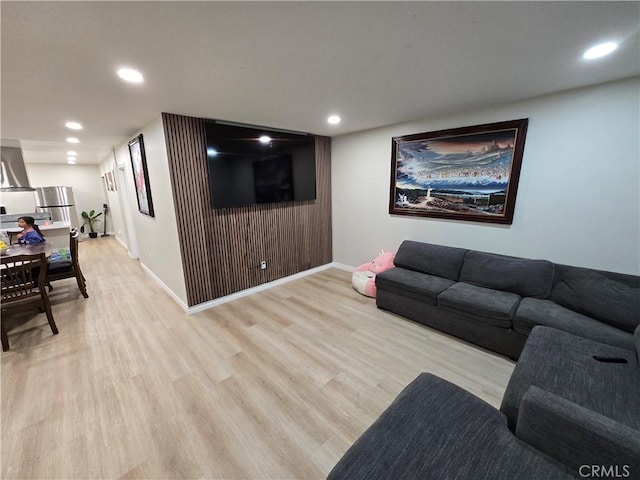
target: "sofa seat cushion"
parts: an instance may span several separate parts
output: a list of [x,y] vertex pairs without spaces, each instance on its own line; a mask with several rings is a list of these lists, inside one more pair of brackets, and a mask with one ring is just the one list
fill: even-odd
[[477,286],[462,282],[457,282],[438,296],[438,306],[452,310],[462,311],[477,316],[478,320],[497,326],[507,328],[511,327],[513,318],[521,299],[519,295],[513,293],[500,291]]
[[395,266],[457,281],[459,276],[460,270],[467,250],[459,248],[405,240],[402,242],[394,258],[394,262]]
[[469,251],[466,256],[460,274],[460,281],[488,288],[515,293],[523,297],[546,298],[550,295],[554,276],[554,264],[546,260],[535,260],[474,251]]
[[[549,327],[537,326],[531,332],[508,384],[502,403],[501,410],[507,417],[511,429],[515,429],[521,400],[530,386],[535,386],[635,429],[640,429],[640,415],[638,415],[638,400],[640,396],[640,372],[636,352],[587,339]],[[613,363],[601,361],[593,357],[622,359],[627,363]]]
[[560,283],[553,288],[552,299],[557,303],[570,309],[589,316],[630,333],[640,324],[640,289],[632,287],[611,279],[600,273],[593,271],[575,269],[567,272]]
[[470,393],[434,375],[423,373],[403,390],[395,400],[349,449],[328,475],[327,480],[443,479],[474,480],[482,478],[496,480],[573,478],[566,468],[518,439],[508,431],[504,417],[500,412]]
[[425,301],[425,296],[433,301],[427,303],[436,304],[436,300],[439,294],[455,283],[454,281],[444,278],[427,274],[396,267],[381,273],[376,276],[376,287],[396,292],[402,292],[409,293],[410,298],[414,298]]
[[542,325],[551,327],[589,339],[611,345],[632,350],[634,349],[633,335],[591,318],[563,307],[549,300],[544,300],[529,298],[523,298],[518,307],[513,322],[513,328],[521,334],[528,335],[535,325]]

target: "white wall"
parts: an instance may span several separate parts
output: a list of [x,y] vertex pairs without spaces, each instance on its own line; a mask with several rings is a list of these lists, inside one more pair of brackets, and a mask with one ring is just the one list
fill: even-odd
[[7,213],[11,214],[30,213],[35,211],[35,199],[34,194],[31,190],[27,192],[0,192],[0,205],[5,206]]
[[[59,186],[72,186],[78,215],[84,210],[88,211],[92,209],[100,212],[105,201],[105,192],[100,177],[100,171],[98,165],[39,164],[31,163],[25,165],[29,180],[32,187]],[[34,192],[2,192],[2,204],[6,206],[8,213],[14,214],[35,212],[35,199]],[[79,215],[79,225],[83,223]]]
[[[111,155],[100,164],[99,169],[102,183],[106,198],[106,202],[109,208],[107,215],[107,233],[114,235],[123,243],[127,246],[126,235],[126,229],[124,223],[119,191],[124,187],[118,177],[118,171],[114,155]],[[112,172],[114,177],[116,191],[109,191],[106,186],[104,178],[107,172]]]
[[114,170],[118,187],[117,188],[117,201],[114,201],[114,215],[116,207],[119,211],[119,218],[114,221],[116,238],[129,249],[133,242],[130,237],[133,230],[133,224],[130,209],[124,207],[127,203],[127,187],[125,166],[118,165]]
[[[409,239],[532,258],[544,258],[555,262],[640,275],[640,83],[638,78],[538,98],[488,109],[413,122],[332,138],[333,249],[334,261],[355,267],[371,260],[381,248],[395,251],[403,239]],[[388,212],[391,160],[391,137],[508,120],[527,117],[529,122],[513,224],[508,226],[438,219],[390,216]]]
[[134,240],[137,244],[129,249],[135,250],[142,263],[186,305],[187,299],[178,236],[177,224],[173,199],[162,119],[158,117],[153,123],[141,130],[148,165],[151,196],[156,217],[150,217],[139,212],[136,197],[129,151],[127,142],[115,148],[115,158],[116,164],[125,168],[124,177],[126,184],[125,188],[126,196],[121,195],[124,221],[128,215],[131,220]]

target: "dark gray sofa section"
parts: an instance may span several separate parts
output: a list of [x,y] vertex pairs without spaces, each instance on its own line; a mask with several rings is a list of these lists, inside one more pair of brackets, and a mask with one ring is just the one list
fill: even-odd
[[624,478],[640,478],[640,432],[607,417],[599,414],[535,386],[531,386],[523,396],[519,411],[516,435],[521,439],[538,450],[562,462],[573,470],[584,475],[585,471],[584,466],[593,465],[618,467],[619,474],[628,473]]
[[624,478],[640,478],[640,325],[634,332],[634,350],[614,347],[544,326],[536,326],[529,337],[509,383],[499,411],[462,389],[431,374],[423,373],[405,388],[369,429],[350,447],[328,476],[328,480],[393,479],[510,479],[593,478],[589,466],[618,469]]
[[545,260],[534,260],[507,256],[469,250],[465,256],[459,279],[460,281],[500,291],[512,292],[524,297],[547,298],[551,292],[552,283],[554,275],[554,264]]
[[377,306],[508,356],[517,359],[529,333],[535,325],[545,325],[624,348],[633,349],[632,331],[640,322],[640,277],[636,276],[554,264],[546,260],[534,260],[405,240],[399,248],[394,261],[396,267],[376,275]]
[[[447,310],[437,305],[435,300],[420,295],[410,294],[403,290],[386,288],[382,291],[378,288],[376,303],[378,307],[398,314],[460,338],[493,351],[499,352],[511,358],[517,359],[525,342],[527,337],[510,328],[497,327],[487,322],[478,321],[478,316],[469,314],[465,312],[451,309]],[[379,285],[379,277],[383,274],[378,274],[376,278],[376,285]],[[387,271],[391,272],[396,269]]]
[[446,278],[402,268],[395,268],[388,271],[384,278],[376,281],[376,285],[383,285],[385,290],[391,292],[395,292],[399,294],[405,294],[410,297],[417,299],[436,306],[438,296],[444,291],[457,282]]
[[558,278],[554,285],[551,298],[555,303],[598,320],[632,334],[640,321],[640,279],[636,276],[591,270],[583,268],[560,266]]
[[459,248],[430,244],[425,249],[425,243],[407,240],[402,243],[402,247],[398,251],[394,259],[394,264],[398,267],[449,279],[457,282],[464,259],[468,250]]
[[566,467],[520,440],[508,429],[504,415],[472,394],[431,374],[423,373],[405,388],[373,425],[361,436],[336,465],[328,476],[328,480],[452,479],[463,480],[565,479],[574,478]]
[[457,282],[437,297],[438,305],[453,312],[460,311],[477,316],[478,321],[505,328],[510,328],[521,297],[514,293],[490,289],[461,282]]
[[501,410],[507,417],[509,428],[528,443],[577,471],[581,465],[626,465],[631,473],[631,478],[640,478],[640,325],[635,330],[633,350],[612,346],[548,327],[536,326],[530,334],[504,394]]
[[[636,350],[629,350],[605,344],[547,327],[537,326],[533,330],[511,377],[503,399],[501,409],[507,417],[511,429],[515,429],[518,419],[518,411],[523,397],[530,386],[534,385],[560,397],[640,431],[640,369]],[[611,361],[611,359],[619,359],[620,363]]]
[[551,301],[531,298],[523,298],[519,306],[513,321],[513,327],[516,332],[525,335],[529,335],[534,326],[539,325],[551,327],[590,339],[626,349],[633,350],[633,337],[626,332],[599,321],[568,309]]

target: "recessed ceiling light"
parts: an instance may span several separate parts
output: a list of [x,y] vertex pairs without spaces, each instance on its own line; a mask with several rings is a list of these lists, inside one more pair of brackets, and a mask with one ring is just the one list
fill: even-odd
[[83,129],[83,127],[80,123],[71,121],[70,121],[65,124],[65,125],[67,128],[75,130],[79,130]]
[[72,158],[69,158],[67,162],[68,164],[72,165],[76,164],[76,160]]
[[67,151],[67,155],[72,156],[77,156],[77,152],[75,151],[69,150],[71,151]]
[[330,124],[335,125],[340,123],[341,119],[338,115],[332,115],[328,117],[327,122]]
[[79,139],[74,137],[69,137],[65,140],[69,143],[80,143]]
[[611,53],[618,48],[618,44],[614,42],[606,42],[597,45],[588,49],[583,55],[583,59],[594,59],[602,57],[607,55]]
[[266,144],[270,143],[272,139],[268,136],[264,135],[260,137],[259,136],[259,141],[264,144]]
[[77,159],[76,158],[72,156],[68,156],[67,159],[69,161],[74,161],[74,163]]
[[127,68],[120,68],[117,73],[120,78],[128,82],[133,83],[141,83],[144,79],[142,74],[138,71],[133,69]]

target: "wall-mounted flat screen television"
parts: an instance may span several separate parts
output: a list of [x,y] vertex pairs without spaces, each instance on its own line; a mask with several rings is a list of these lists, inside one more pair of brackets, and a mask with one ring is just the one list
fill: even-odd
[[205,122],[205,131],[211,200],[214,208],[232,208],[256,204],[314,200],[316,196],[315,139],[313,135],[280,131],[273,129],[240,125],[212,120]]

